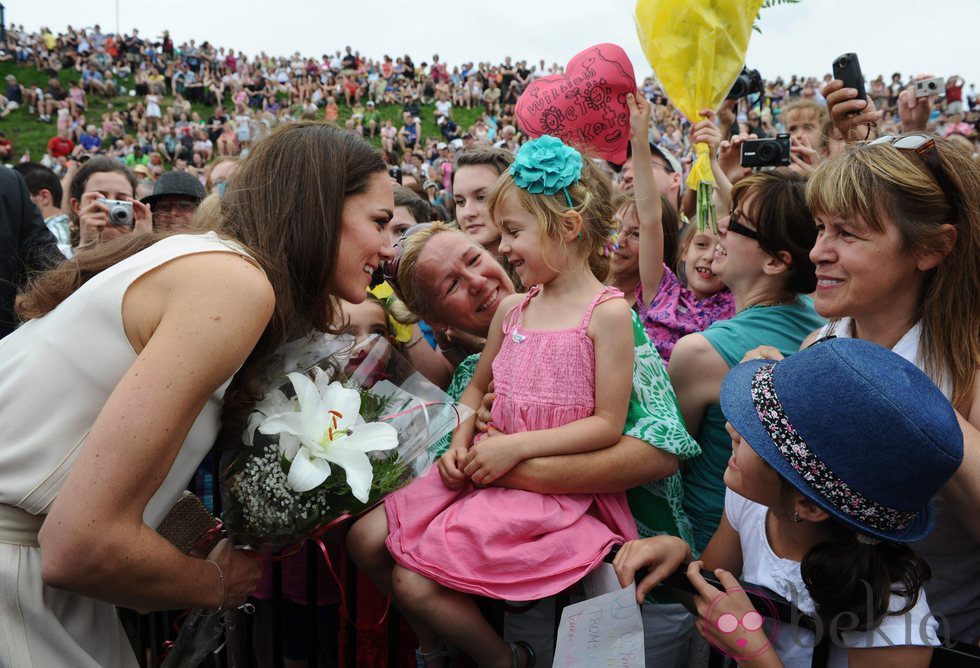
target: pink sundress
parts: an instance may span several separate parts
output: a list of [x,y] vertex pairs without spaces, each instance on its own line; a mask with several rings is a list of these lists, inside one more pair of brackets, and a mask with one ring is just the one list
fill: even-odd
[[[552,596],[577,582],[600,563],[613,545],[639,537],[624,493],[552,495],[498,487],[476,488],[471,483],[456,491],[445,488],[435,464],[426,475],[385,498],[389,532],[386,544],[397,563],[455,590],[498,599],[525,601]],[[579,327],[559,330],[535,330],[522,327],[524,309],[539,290],[534,286],[523,301],[508,313],[503,326],[504,340],[492,366],[497,395],[491,411],[493,424],[506,433],[551,429],[595,414],[595,356],[593,343],[586,333],[595,305],[623,294],[607,286],[592,300]]]

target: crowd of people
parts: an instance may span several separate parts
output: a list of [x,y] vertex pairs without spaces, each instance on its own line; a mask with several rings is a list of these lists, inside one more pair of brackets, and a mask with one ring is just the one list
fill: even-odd
[[[343,115],[345,128],[369,138],[379,137],[387,164],[398,168],[424,191],[427,183],[437,186],[429,200],[448,195],[451,189],[440,164],[460,150],[489,145],[515,150],[524,139],[513,114],[517,99],[527,85],[540,77],[564,72],[561,65],[507,58],[500,64],[470,62],[449,66],[435,54],[430,61],[416,64],[410,55],[367,57],[349,47],[316,57],[299,55],[272,57],[263,52],[251,57],[242,52],[192,40],[177,44],[167,31],[148,39],[135,30],[125,35],[106,34],[99,26],[56,33],[45,27],[33,33],[14,25],[8,32],[8,50],[17,62],[47,74],[49,85],[21,85],[9,74],[1,114],[23,106],[56,130],[41,161],[59,171],[72,161],[103,153],[123,160],[131,167],[143,164],[151,180],[170,168],[190,172],[204,181],[206,165],[218,156],[246,156],[251,145],[279,123],[310,116],[337,122]],[[783,108],[803,99],[824,106],[821,89],[831,78],[827,76],[768,77],[724,122],[739,132],[763,137],[793,130],[784,120]],[[925,125],[930,131],[970,145],[971,152],[980,156],[976,89],[954,74],[949,78]],[[692,155],[687,122],[651,75],[640,85],[644,95],[653,105],[653,141],[688,166]],[[896,73],[869,81],[866,88],[877,109],[885,112],[879,132],[892,134],[900,125],[899,93],[912,81]],[[462,108],[481,110],[475,121],[460,128],[452,110]],[[438,134],[423,136],[422,105],[430,105]],[[833,127],[825,116],[812,132],[833,137]],[[126,92],[127,103],[110,108],[100,102]],[[404,112],[391,118],[378,110],[393,106]],[[62,70],[70,72],[67,91],[57,77]],[[9,149],[8,162],[19,157]]]
[[[221,610],[246,602],[262,576],[258,562],[224,540],[204,559],[182,555],[153,531],[213,444],[237,445],[263,370],[292,335],[313,329],[388,337],[422,374],[476,414],[434,449],[432,469],[351,525],[344,544],[355,564],[397,605],[417,636],[419,665],[444,666],[462,651],[482,666],[549,664],[554,623],[543,605],[506,619],[503,637],[485,619],[473,596],[516,601],[547,599],[575,585],[618,545],[614,566],[623,585],[638,580],[648,661],[687,666],[698,635],[745,665],[809,665],[813,641],[745,622],[752,608],[735,577],[785,597],[832,632],[831,664],[927,666],[940,641],[980,642],[980,290],[980,168],[975,94],[958,75],[947,78],[944,95],[916,96],[914,81],[872,81],[865,101],[832,77],[775,79],[688,122],[650,77],[627,100],[631,133],[626,163],[614,166],[554,137],[526,138],[513,121],[513,106],[529,81],[561,69],[507,60],[499,66],[364,58],[349,48],[321,58],[248,56],[208,44],[105,34],[97,27],[58,34],[10,29],[10,51],[19,63],[50,73],[76,69],[80,79],[58,94],[9,79],[5,106],[27,104],[42,122],[60,124],[47,159],[0,171],[10,252],[0,258],[0,422],[11,436],[0,454],[0,565],[0,582],[18,604],[0,611],[9,642],[0,647],[0,665],[136,665],[114,605],[144,610],[200,607]],[[698,195],[684,183],[696,142],[708,145],[718,228],[695,223]],[[788,133],[789,165],[760,171],[741,166],[744,141]],[[693,608],[652,588],[683,567],[698,595]],[[129,107],[88,118],[131,75],[137,88]],[[282,646],[287,660],[303,660],[313,640],[294,636]],[[439,137],[423,137],[420,113],[431,102]],[[453,109],[480,107],[474,126],[458,128]],[[401,127],[377,115],[381,105],[400,105]],[[212,105],[213,117],[201,120],[191,103]],[[701,568],[711,570],[727,591],[711,586]]]

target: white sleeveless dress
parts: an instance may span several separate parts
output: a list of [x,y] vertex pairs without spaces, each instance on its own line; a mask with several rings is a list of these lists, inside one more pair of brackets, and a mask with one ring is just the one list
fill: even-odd
[[[0,341],[0,668],[99,667],[136,666],[137,662],[112,604],[45,586],[41,578],[41,555],[36,541],[38,529],[78,456],[88,434],[107,398],[137,357],[124,332],[121,312],[124,293],[137,278],[177,257],[201,252],[232,252],[248,256],[241,247],[212,233],[197,235],[178,235],[165,239],[98,274],[47,315],[28,322]],[[193,425],[168,475],[144,510],[144,522],[155,528],[178,498],[218,434],[222,401],[230,377],[211,397]]]

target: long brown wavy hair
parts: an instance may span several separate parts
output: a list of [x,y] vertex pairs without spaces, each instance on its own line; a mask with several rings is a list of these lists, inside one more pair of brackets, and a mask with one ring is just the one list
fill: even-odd
[[[329,292],[332,273],[339,252],[344,198],[364,191],[373,175],[386,169],[379,152],[362,139],[327,123],[301,122],[283,125],[257,144],[228,184],[214,228],[219,234],[243,245],[265,272],[276,294],[275,310],[264,333],[225,393],[221,444],[229,448],[238,442],[245,419],[263,389],[260,382],[274,352],[293,334],[306,333],[310,327],[331,332],[340,308]],[[52,310],[92,276],[167,236],[157,232],[117,239],[76,255],[76,259],[38,277],[31,285],[17,312],[23,319],[36,318]]]
[[[945,193],[922,157],[912,151],[895,149],[891,144],[857,144],[822,164],[811,177],[806,192],[808,204],[815,215],[833,215],[851,219],[859,217],[873,230],[884,234],[888,220],[896,224],[907,253],[927,252],[945,254],[938,266],[927,272],[915,315],[923,327],[918,351],[926,373],[938,383],[948,379],[953,389],[952,403],[956,406],[968,398],[980,360],[980,176],[980,168],[966,152],[948,140],[934,137],[941,167],[956,192]],[[950,224],[956,229],[956,242],[948,248],[948,236],[939,226]]]

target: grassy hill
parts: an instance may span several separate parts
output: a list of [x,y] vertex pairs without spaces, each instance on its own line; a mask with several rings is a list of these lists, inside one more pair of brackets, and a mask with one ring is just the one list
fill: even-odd
[[[56,134],[55,122],[41,123],[36,116],[21,107],[0,120],[0,131],[4,131],[14,147],[14,160],[19,160],[25,150],[29,151],[32,160],[37,161],[44,155],[48,141]],[[127,93],[110,99],[95,95],[88,95],[89,110],[86,111],[86,121],[100,125],[103,112],[121,109],[136,99],[128,94],[134,85],[132,76],[116,81]],[[43,87],[47,87],[48,75],[31,67],[22,67],[10,62],[2,62],[0,66],[0,80],[8,74],[13,74],[21,85],[37,83]],[[433,105],[422,105],[423,136],[441,136],[433,121]],[[478,109],[453,109],[454,118],[461,128],[467,128],[473,124],[480,114]],[[402,109],[400,105],[379,105],[378,110],[383,119],[391,118],[396,127],[402,123]],[[59,77],[66,91],[70,80],[80,81],[81,74],[73,70],[61,70]],[[339,100],[341,114],[338,122],[341,126],[352,111]],[[199,112],[203,118],[209,117],[213,108],[202,105],[194,104],[193,109]],[[173,99],[168,97],[161,106],[165,108]],[[380,147],[380,139],[374,138],[373,143]],[[231,104],[226,100],[226,108],[230,110]]]

